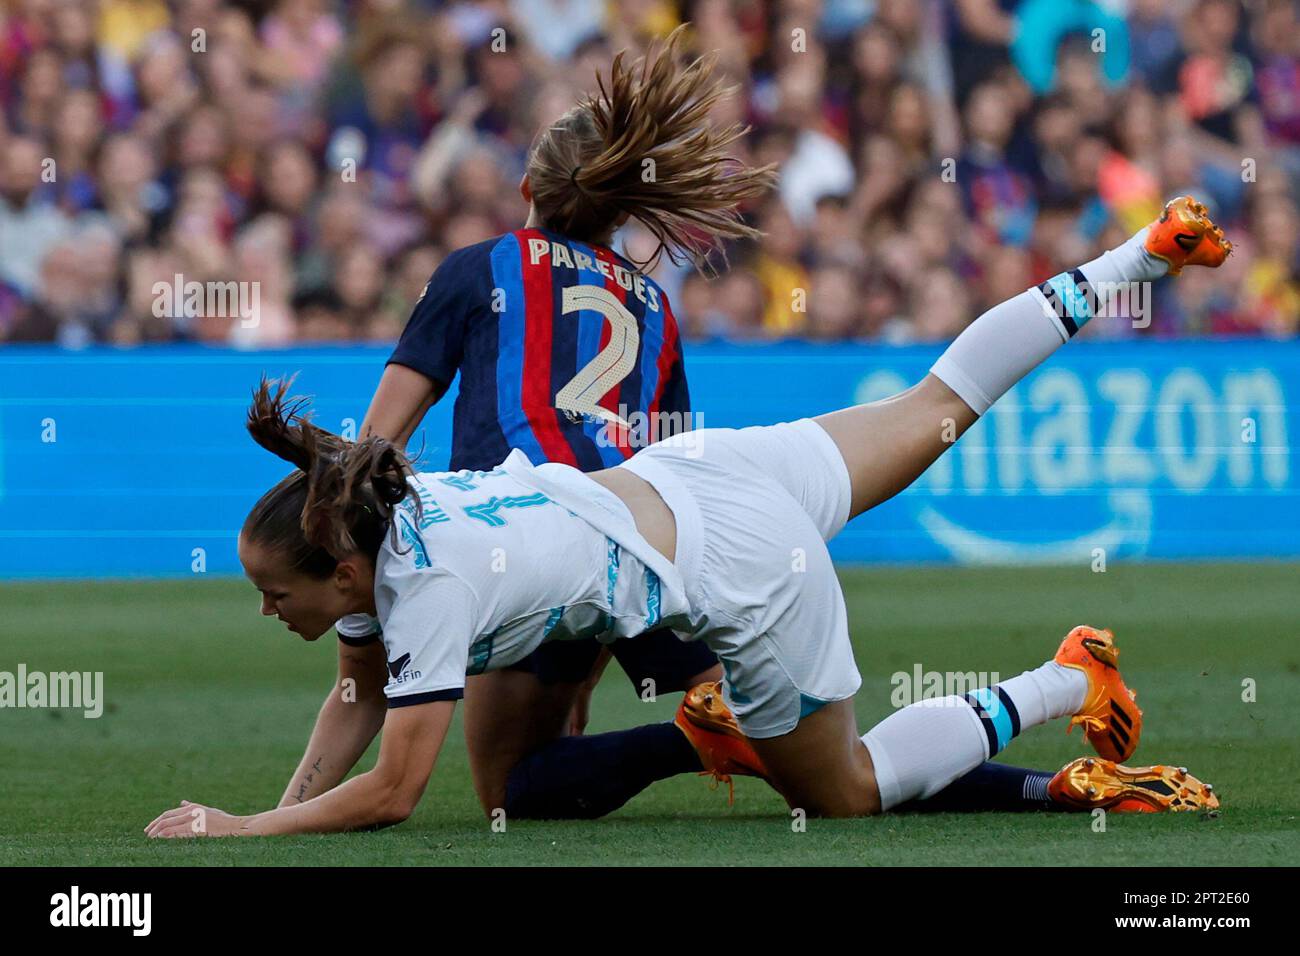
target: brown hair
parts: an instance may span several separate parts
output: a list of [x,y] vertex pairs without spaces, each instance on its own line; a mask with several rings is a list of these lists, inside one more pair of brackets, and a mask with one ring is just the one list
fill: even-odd
[[[374,436],[354,443],[310,423],[306,409],[308,398],[285,398],[292,380],[273,382],[263,378],[253,397],[246,422],[249,433],[259,445],[298,467],[262,496],[249,513],[242,532],[246,539],[283,554],[295,568],[319,579],[330,575],[341,557],[361,551],[373,560],[392,524],[395,507],[412,492],[406,482],[413,469],[404,453],[385,439]],[[412,498],[419,514],[419,498]]]
[[598,75],[599,94],[585,99],[540,134],[531,150],[527,170],[534,204],[545,227],[583,242],[604,238],[622,213],[639,220],[661,243],[650,264],[665,250],[674,263],[692,262],[698,269],[723,239],[759,237],[759,231],[743,222],[737,207],[761,194],[776,181],[775,166],[752,168],[727,155],[727,148],[750,128],[734,124],[721,130],[711,127],[706,116],[717,101],[735,90],[713,80],[716,52],[678,69],[676,58],[686,25],[676,28],[653,59],[648,55],[626,67],[622,51],[614,58],[608,83]]

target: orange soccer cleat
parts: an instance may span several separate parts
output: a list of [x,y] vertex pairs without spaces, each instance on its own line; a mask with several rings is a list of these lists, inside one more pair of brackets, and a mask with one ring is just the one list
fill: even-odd
[[1099,755],[1106,759],[1121,762],[1128,759],[1137,748],[1142,728],[1142,712],[1135,703],[1136,694],[1125,686],[1117,666],[1118,653],[1112,632],[1085,626],[1077,626],[1065,637],[1054,658],[1055,663],[1082,671],[1088,679],[1088,689],[1083,706],[1072,718],[1067,733],[1078,723],[1086,728],[1088,740]]
[[1189,774],[1185,768],[1160,765],[1145,767],[1126,767],[1105,759],[1079,758],[1066,765],[1048,784],[1048,794],[1054,801],[1079,810],[1101,808],[1115,812],[1144,813],[1199,811],[1217,812],[1220,802],[1212,787]]
[[719,783],[728,783],[730,803],[734,801],[734,786],[731,779],[732,775],[756,776],[766,780],[766,772],[760,759],[742,733],[734,717],[723,700],[721,682],[716,681],[698,685],[688,690],[679,706],[674,722],[695,749],[707,774],[714,778],[714,788]]
[[1205,206],[1190,196],[1181,196],[1169,202],[1158,220],[1150,226],[1144,245],[1147,252],[1169,264],[1168,275],[1179,275],[1185,265],[1201,265],[1213,268],[1219,267],[1232,252],[1232,243],[1226,239],[1223,232],[1209,217]]

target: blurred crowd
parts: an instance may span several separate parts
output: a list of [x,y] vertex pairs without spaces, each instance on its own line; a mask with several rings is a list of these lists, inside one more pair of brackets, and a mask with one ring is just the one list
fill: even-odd
[[[662,259],[656,270],[688,338],[926,341],[949,339],[984,309],[1118,243],[1157,215],[1164,199],[1189,191],[1206,201],[1237,247],[1220,271],[1194,270],[1159,287],[1151,322],[1095,321],[1084,331],[1095,336],[1257,334],[1294,337],[1300,330],[1300,21],[1294,0],[504,0],[0,0],[0,340],[81,344],[197,341],[254,346],[323,341],[393,340],[434,268],[449,251],[523,225],[528,209],[516,190],[535,131],[575,103],[619,49],[637,50],[689,19],[696,51],[717,50],[720,69],[738,91],[717,106],[715,121],[751,124],[737,158],[780,166],[779,189],[745,214],[766,236],[728,248],[712,278]],[[257,320],[159,301],[176,280],[258,283]],[[649,259],[656,244],[633,223],[615,242],[633,260]]]

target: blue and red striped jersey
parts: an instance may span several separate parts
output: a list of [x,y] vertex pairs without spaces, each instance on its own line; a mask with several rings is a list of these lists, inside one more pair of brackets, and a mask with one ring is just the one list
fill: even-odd
[[661,287],[609,248],[582,243],[545,229],[522,229],[458,250],[447,257],[431,277],[389,361],[411,368],[446,386],[462,375],[454,412],[450,469],[490,470],[517,447],[535,464],[556,460],[589,471],[617,465],[646,443],[689,428],[689,396],[677,323]]

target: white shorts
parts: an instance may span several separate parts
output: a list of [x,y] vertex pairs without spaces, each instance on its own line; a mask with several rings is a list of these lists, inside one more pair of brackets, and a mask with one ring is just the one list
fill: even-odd
[[705,429],[684,433],[645,448],[622,465],[652,484],[675,515],[677,530],[676,560],[699,628],[695,635],[720,656],[725,672],[724,697],[747,737],[775,737],[792,731],[800,719],[826,703],[851,697],[862,684],[851,649],[844,598],[825,543],[847,522],[851,497],[849,472],[838,449],[823,428],[809,418],[794,422],[738,429]]

